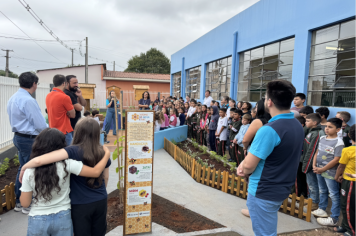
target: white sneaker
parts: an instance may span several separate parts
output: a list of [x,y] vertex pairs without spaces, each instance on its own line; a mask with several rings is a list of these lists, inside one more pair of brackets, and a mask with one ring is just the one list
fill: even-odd
[[27,207],[29,208],[22,208],[22,213],[28,215],[31,209],[31,207]]
[[14,211],[16,212],[20,212],[22,209],[22,207],[20,203],[16,203],[15,206]]
[[326,213],[324,210],[323,210],[319,208],[316,210],[311,212],[314,216],[321,217],[328,217],[327,211]]
[[326,218],[317,218],[317,222],[321,225],[326,226],[337,226],[337,224],[338,222],[332,218],[330,217]]

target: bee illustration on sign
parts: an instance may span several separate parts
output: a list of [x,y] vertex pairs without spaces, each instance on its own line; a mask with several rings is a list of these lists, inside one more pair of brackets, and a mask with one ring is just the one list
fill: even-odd
[[129,225],[130,230],[132,227],[132,225]]
[[132,164],[134,164],[136,161],[136,159],[131,158],[129,162]]
[[140,220],[140,218],[138,218],[137,221],[138,223]]
[[135,181],[130,181],[132,182],[129,182],[131,186],[134,186],[135,185]]

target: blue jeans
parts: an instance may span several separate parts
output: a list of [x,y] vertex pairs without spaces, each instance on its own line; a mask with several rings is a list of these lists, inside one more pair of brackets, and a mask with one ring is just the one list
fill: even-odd
[[331,214],[331,218],[338,220],[340,213],[340,202],[339,187],[339,183],[334,180],[329,179],[325,178],[318,174],[317,173],[317,177],[319,186],[320,201],[319,204],[319,208],[325,211],[328,205],[328,196],[330,193],[330,197],[332,201]]
[[71,210],[61,211],[55,214],[46,215],[28,216],[28,225],[27,236],[37,235],[46,236],[73,236],[73,228],[71,216]]
[[283,202],[284,201],[271,201],[257,198],[251,194],[249,194],[247,200],[247,205],[252,223],[253,231],[256,236],[277,236],[278,211]]
[[70,146],[72,142],[73,138],[73,132],[69,132],[71,133],[67,133],[65,136],[67,146]]
[[109,108],[107,109],[106,118],[105,117],[106,121],[106,122],[104,130],[105,130],[106,134],[108,134],[110,130],[112,123],[112,122],[114,123],[113,128],[113,135],[116,135],[116,127],[115,112],[115,108]]
[[320,199],[319,196],[319,188],[317,176],[313,171],[311,171],[306,174],[306,178],[309,190],[309,196],[312,200],[314,204],[315,203],[319,204]]
[[29,160],[31,154],[32,148],[32,146],[35,140],[35,138],[30,138],[22,137],[15,135],[14,134],[13,142],[17,149],[18,149],[19,159],[20,164],[16,178],[15,189],[16,199],[16,203],[20,203],[19,199],[21,195],[21,193],[20,189],[22,185],[19,181],[19,176],[22,166],[26,164]]

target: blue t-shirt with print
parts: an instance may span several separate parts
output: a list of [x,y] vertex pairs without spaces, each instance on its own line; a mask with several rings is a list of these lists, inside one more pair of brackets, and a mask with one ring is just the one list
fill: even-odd
[[[94,189],[89,187],[86,182],[87,177],[78,176],[71,174],[70,179],[70,190],[71,188],[70,194],[71,204],[73,205],[86,204],[102,200],[107,198],[107,193],[105,185],[105,180],[102,181],[102,185],[99,187]],[[74,146],[69,146],[64,148],[67,152],[70,160],[71,159],[83,162],[83,152],[78,146],[72,145]],[[108,168],[111,164],[111,160],[109,159],[105,168]]]

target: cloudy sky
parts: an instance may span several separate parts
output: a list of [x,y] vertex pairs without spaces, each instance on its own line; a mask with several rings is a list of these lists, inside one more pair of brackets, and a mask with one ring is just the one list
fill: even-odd
[[[218,1],[204,0],[124,0],[53,0],[49,1],[37,0],[24,0],[52,31],[62,40],[79,40],[67,43],[70,47],[75,48],[74,64],[85,64],[84,57],[79,55],[79,41],[87,37],[89,42],[89,55],[93,57],[116,62],[116,70],[125,70],[127,62],[132,56],[148,50],[152,47],[159,49],[169,57],[174,53],[230,18],[257,2],[259,0],[222,0]],[[71,64],[71,52],[56,41],[37,41],[38,45],[33,40],[22,40],[28,37],[2,14],[3,13],[28,35],[33,39],[48,40],[54,40],[51,36],[29,13],[21,4],[19,0],[0,0],[0,49],[10,49],[15,51],[10,54],[10,70],[18,74],[25,71],[63,67]],[[5,58],[0,56],[0,69],[5,69]],[[103,62],[89,58],[89,64],[97,64]],[[107,69],[112,70],[112,63],[107,63]],[[6,52],[0,51],[0,55],[4,56]],[[86,48],[82,47],[83,53]],[[82,46],[86,45],[82,41]]]

